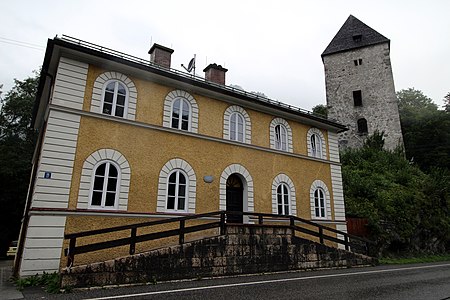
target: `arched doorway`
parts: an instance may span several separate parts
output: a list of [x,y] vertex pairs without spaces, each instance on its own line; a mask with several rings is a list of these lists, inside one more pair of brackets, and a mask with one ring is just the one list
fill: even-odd
[[[226,211],[234,211],[243,212],[243,184],[241,178],[236,174],[231,174],[228,178],[226,184]],[[243,215],[231,215],[227,217],[227,223],[243,223]]]

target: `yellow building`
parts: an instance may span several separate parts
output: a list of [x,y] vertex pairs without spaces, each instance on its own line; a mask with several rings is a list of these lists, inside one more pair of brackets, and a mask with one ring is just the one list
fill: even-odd
[[[34,125],[40,134],[33,162],[34,167],[21,238],[21,247],[18,258],[19,274],[23,276],[56,271],[64,264],[64,234],[166,217],[223,210],[294,215],[346,231],[345,214],[337,136],[345,127],[333,121],[321,118],[303,110],[225,85],[226,69],[213,63],[204,69],[205,79],[171,69],[170,61],[173,50],[154,43],[149,52],[150,57],[148,61],[65,36],[48,41],[34,112]],[[249,218],[236,217],[232,222],[252,222]]]

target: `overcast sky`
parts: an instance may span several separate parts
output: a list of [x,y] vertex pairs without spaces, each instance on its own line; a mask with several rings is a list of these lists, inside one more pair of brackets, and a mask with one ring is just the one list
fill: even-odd
[[419,1],[415,0],[405,1],[382,0],[372,1],[357,0],[323,1],[284,1],[280,0],[264,1],[229,0],[225,1],[174,1],[170,0],[147,1],[45,0],[33,1],[11,0],[2,2],[0,24],[0,84],[4,84],[3,93],[13,86],[13,78],[24,79],[42,64],[47,39],[64,34],[146,59],[152,41],[176,50],[172,56],[172,67],[181,70],[181,63],[187,64],[193,55],[197,54],[197,73],[203,77],[203,68],[210,63],[217,63],[227,68],[226,83],[239,85],[248,91],[262,92],[271,98],[307,109],[326,102],[324,76],[321,54],[351,13],[356,17],[391,40],[391,58],[396,90],[412,87],[419,89],[441,106],[443,97],[450,91],[450,1],[439,0]]

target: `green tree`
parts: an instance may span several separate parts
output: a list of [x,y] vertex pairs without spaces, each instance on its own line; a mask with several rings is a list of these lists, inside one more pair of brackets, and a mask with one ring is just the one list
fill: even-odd
[[31,162],[34,149],[35,134],[30,125],[35,96],[38,82],[38,75],[36,71],[34,77],[30,77],[22,81],[15,79],[15,85],[5,96],[1,101],[0,122],[0,180],[2,188],[0,190],[0,257],[4,254],[9,242],[17,238],[19,230],[31,172]]
[[443,106],[445,111],[448,112],[450,112],[450,91],[444,98],[444,106]]
[[427,170],[433,167],[439,167],[450,168],[450,158],[448,154],[450,151],[450,111],[438,110],[438,106],[432,102],[430,98],[424,95],[421,91],[410,88],[397,92],[399,110],[406,155],[408,159],[413,161],[419,165],[423,170]]
[[318,117],[323,117],[327,118],[328,114],[328,108],[327,106],[322,104],[318,104],[312,108],[313,115],[320,116]]
[[[379,143],[371,143],[360,149],[348,149],[341,154],[344,189],[344,195],[346,202],[346,211],[348,216],[353,216],[367,218],[372,234],[371,238],[377,241],[380,253],[441,252],[449,249],[450,233],[450,216],[449,212],[450,198],[450,175],[447,169],[432,169],[431,174],[426,174],[420,170],[418,166],[412,164],[399,152],[390,152],[381,150]],[[373,140],[380,141],[380,137],[369,137]]]

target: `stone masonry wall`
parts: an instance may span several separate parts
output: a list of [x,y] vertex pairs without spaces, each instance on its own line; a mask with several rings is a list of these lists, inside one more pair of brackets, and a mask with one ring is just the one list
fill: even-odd
[[[341,147],[357,148],[362,146],[367,136],[373,134],[376,130],[385,132],[385,149],[394,149],[399,145],[403,146],[403,142],[397,103],[390,59],[389,43],[385,43],[329,55],[323,58],[324,63],[327,101],[329,108],[329,117],[347,126],[349,130],[339,134],[339,143]],[[368,127],[368,134],[358,134],[357,120],[361,118],[366,118]],[[362,106],[354,106],[353,93],[356,89],[362,91]],[[362,59],[362,64],[355,66],[354,60]]]
[[160,249],[107,261],[62,270],[62,286],[80,287],[149,282],[179,279],[207,277],[291,270],[338,267],[374,264],[376,260],[366,256],[330,247],[292,236],[292,231],[289,227],[283,226],[247,225],[243,226],[228,226],[226,235]]

